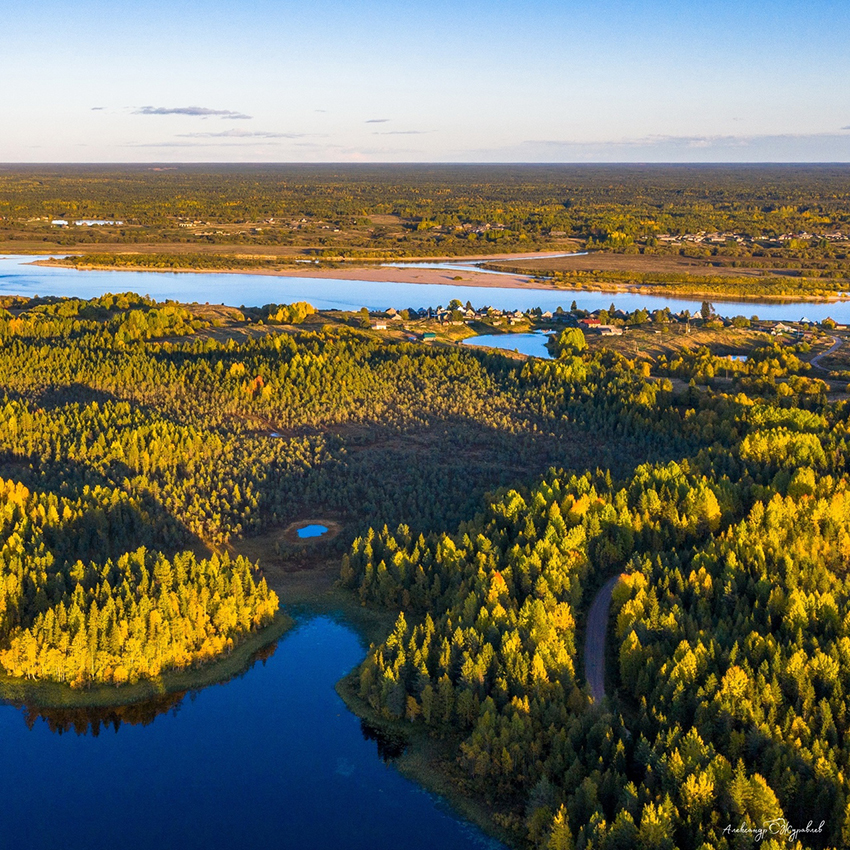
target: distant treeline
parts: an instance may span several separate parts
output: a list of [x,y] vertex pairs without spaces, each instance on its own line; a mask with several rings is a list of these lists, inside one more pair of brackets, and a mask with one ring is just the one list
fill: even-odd
[[719,298],[730,298],[734,297],[757,299],[763,298],[826,297],[850,290],[850,279],[843,277],[836,279],[829,276],[819,277],[817,271],[811,277],[808,271],[794,276],[770,276],[696,275],[677,273],[617,271],[572,271],[553,273],[552,278],[557,285],[576,289],[601,287],[612,283],[625,286],[639,286],[670,293]]
[[[846,259],[846,248],[819,239],[825,232],[850,232],[850,170],[845,166],[637,166],[513,165],[203,166],[181,165],[161,171],[142,166],[4,166],[0,171],[0,237],[67,245],[173,242],[203,244],[276,245],[310,249],[323,256],[436,255],[524,251],[561,245],[569,238],[607,250],[748,256],[768,249],[736,245],[665,247],[655,237],[709,231],[773,238],[790,234],[813,234],[815,238],[792,239],[770,252],[805,260]],[[123,226],[56,228],[49,223],[53,218],[122,220]]]

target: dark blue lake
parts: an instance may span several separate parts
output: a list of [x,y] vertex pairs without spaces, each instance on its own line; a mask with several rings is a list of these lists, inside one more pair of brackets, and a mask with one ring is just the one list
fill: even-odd
[[[149,850],[156,847],[207,850],[257,848],[309,848],[313,850],[419,850],[502,847],[454,815],[445,804],[399,774],[379,756],[378,748],[334,691],[334,684],[363,658],[364,649],[351,629],[326,617],[314,617],[282,637],[273,655],[238,679],[202,690],[144,725],[101,726],[98,734],[54,731],[45,719],[30,719],[31,729],[21,708],[0,705],[0,833],[3,847],[33,850]],[[54,716],[52,726],[68,725]]]

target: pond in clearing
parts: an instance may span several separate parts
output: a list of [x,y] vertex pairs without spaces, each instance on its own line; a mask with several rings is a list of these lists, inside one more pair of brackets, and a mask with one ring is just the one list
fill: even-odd
[[311,524],[297,529],[297,536],[302,539],[319,537],[327,533],[328,529],[326,526],[317,524]]
[[191,850],[238,850],[253,847],[365,850],[504,849],[450,811],[446,804],[403,776],[385,759],[393,750],[347,709],[333,687],[365,654],[354,631],[328,617],[314,617],[283,636],[272,655],[237,679],[190,694],[173,696],[123,710],[54,710],[40,714],[0,703],[0,754],[6,769],[0,773],[0,819],[3,847],[25,847],[31,850],[146,850],[157,847]]
[[463,344],[478,347],[488,347],[511,351],[516,351],[523,354],[544,358],[551,358],[551,354],[546,347],[550,334],[539,332],[531,333],[517,333],[491,334],[481,335],[463,340]]

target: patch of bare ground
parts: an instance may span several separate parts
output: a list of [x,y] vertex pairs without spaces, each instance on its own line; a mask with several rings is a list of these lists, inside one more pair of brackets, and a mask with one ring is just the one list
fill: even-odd
[[194,316],[205,321],[214,322],[218,322],[225,325],[237,322],[244,322],[244,315],[236,308],[224,305],[207,303],[205,304],[192,304],[186,305],[189,312]]
[[838,372],[850,370],[850,341],[845,333],[836,333],[832,332],[828,335],[824,335],[812,341],[812,356],[808,359],[813,367],[812,377],[817,377],[825,380],[831,372]]
[[693,326],[689,333],[684,326],[667,324],[662,326],[646,325],[627,328],[624,334],[618,337],[606,337],[588,334],[587,340],[590,347],[616,350],[625,356],[646,359],[654,359],[661,355],[669,358],[682,350],[693,350],[705,346],[714,354],[722,356],[729,355],[746,355],[755,348],[763,345],[771,337],[765,332],[742,328],[704,329]]
[[689,386],[689,382],[684,380],[680,378],[675,377],[669,379],[674,393],[681,393],[686,392]]
[[[338,536],[343,527],[340,521],[327,517],[318,517],[296,521],[283,528],[274,529],[263,534],[230,541],[229,549],[236,554],[242,555],[259,564],[261,571],[267,578],[276,573],[287,573],[313,569],[323,564],[327,557],[324,545]],[[323,525],[329,530],[319,537],[299,538],[297,534],[298,530],[309,525]]]
[[257,565],[256,579],[265,578],[268,585],[278,596],[283,607],[306,606],[315,611],[330,611],[347,609],[352,606],[354,598],[348,593],[335,588],[341,566],[339,554],[330,555],[320,547],[303,547],[300,551],[283,555],[280,546],[284,539],[285,531],[278,529],[266,534],[246,539],[231,541],[228,547],[231,554],[244,556]]

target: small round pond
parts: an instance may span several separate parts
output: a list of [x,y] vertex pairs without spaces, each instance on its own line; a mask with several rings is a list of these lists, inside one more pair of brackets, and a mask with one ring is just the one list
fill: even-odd
[[552,356],[547,347],[549,336],[549,332],[537,331],[538,332],[519,333],[486,334],[468,338],[463,340],[463,344],[471,346],[495,348],[543,358],[551,359]]
[[327,533],[329,529],[326,526],[318,524],[310,524],[297,529],[297,536],[301,539],[321,537]]

